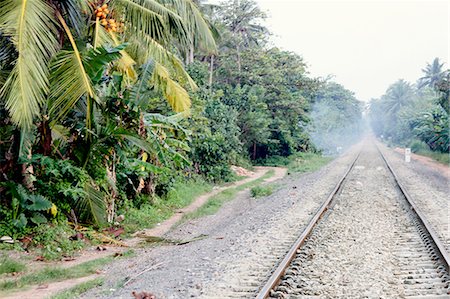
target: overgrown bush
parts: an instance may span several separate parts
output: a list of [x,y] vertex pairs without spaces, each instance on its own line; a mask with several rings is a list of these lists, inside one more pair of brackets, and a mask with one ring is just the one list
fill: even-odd
[[34,194],[25,189],[22,185],[10,182],[2,185],[9,190],[4,193],[5,194],[10,204],[7,206],[0,206],[0,215],[2,215],[2,219],[0,222],[0,235],[5,235],[16,238],[24,235],[28,231],[29,227],[45,223],[56,215],[56,208],[52,202],[40,194]]
[[38,249],[38,253],[43,256],[47,260],[55,260],[63,257],[72,256],[79,250],[83,248],[86,244],[83,240],[76,240],[76,238],[72,238],[76,233],[76,231],[70,227],[67,221],[61,221],[57,224],[47,224],[38,226],[32,229],[31,233],[32,237],[32,245]]
[[251,188],[251,196],[254,197],[262,197],[271,195],[273,192],[273,187],[269,185],[270,186],[258,186]]
[[413,140],[409,145],[410,148],[413,153],[417,153],[417,152],[429,150],[429,146],[424,142],[419,140]]

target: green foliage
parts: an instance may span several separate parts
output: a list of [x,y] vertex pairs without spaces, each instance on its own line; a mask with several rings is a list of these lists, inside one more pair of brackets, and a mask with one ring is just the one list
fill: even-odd
[[62,222],[55,224],[40,225],[34,228],[31,232],[33,235],[33,246],[36,246],[39,254],[43,256],[47,260],[57,260],[63,257],[68,257],[72,256],[86,245],[82,240],[70,240],[70,237],[76,234],[76,231],[69,226],[67,222]]
[[427,144],[431,150],[443,152],[448,152],[450,148],[449,129],[449,123],[448,114],[442,109],[437,108],[429,112],[423,113],[416,121],[412,123],[413,130],[415,135],[421,140]]
[[419,140],[413,140],[409,145],[410,148],[413,153],[416,153],[428,150],[429,149],[428,145],[424,142]]
[[290,174],[291,173],[301,173],[314,171],[318,169],[332,160],[332,157],[324,156],[320,153],[306,152],[299,152],[287,157],[279,156],[275,156],[264,159],[258,160],[258,165],[270,166],[287,167]]
[[216,133],[215,135],[203,136],[203,138],[194,140],[192,156],[196,168],[201,173],[210,181],[228,181],[232,179],[234,175],[229,166],[228,158],[229,158],[225,145],[227,142],[224,136]]
[[126,216],[123,224],[128,233],[132,233],[139,230],[152,227],[168,218],[173,214],[175,210],[183,207],[189,204],[200,195],[211,190],[211,185],[200,178],[180,181],[182,180],[177,180],[162,198],[154,197],[150,200],[148,196],[141,196],[142,200],[140,205],[132,205],[124,207],[120,212]]
[[58,199],[56,203],[61,213],[70,214],[72,209],[77,213],[78,220],[100,224],[104,223],[105,219],[105,210],[104,195],[95,186],[92,179],[85,169],[75,166],[72,161],[56,159],[40,155],[34,155],[31,161],[35,168],[37,177],[36,186],[42,194],[50,198]]
[[10,200],[10,206],[4,207],[2,205],[0,212],[4,216],[1,222],[2,226],[0,233],[13,237],[17,237],[25,233],[30,225],[39,225],[47,222],[47,218],[52,217],[47,211],[52,207],[52,203],[46,198],[38,194],[33,194],[28,191],[21,185],[17,185],[11,182],[4,185],[9,190],[6,194]]
[[15,273],[24,271],[27,267],[22,263],[6,256],[2,256],[1,258],[0,256],[0,275],[6,273]]
[[[374,131],[378,136],[382,136],[388,143],[397,145],[406,146],[412,142],[418,140],[427,145],[429,150],[448,153],[449,149],[448,105],[449,99],[448,77],[449,71],[442,71],[443,64],[436,58],[432,64],[428,64],[424,70],[425,76],[419,79],[418,84],[418,88],[402,80],[400,80],[390,86],[385,94],[381,99],[372,101],[370,107],[370,120]],[[414,144],[422,150],[423,144]]]
[[267,185],[269,186],[258,186],[251,188],[250,193],[251,191],[251,196],[257,198],[257,197],[261,197],[268,196],[272,194],[274,190],[273,191],[273,186]]

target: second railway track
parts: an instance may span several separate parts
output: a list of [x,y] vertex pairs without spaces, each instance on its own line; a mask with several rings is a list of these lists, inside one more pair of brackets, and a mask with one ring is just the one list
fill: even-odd
[[259,291],[258,298],[272,297],[277,298],[450,298],[449,289],[448,255],[423,216],[414,205],[405,190],[398,182],[393,170],[371,141],[369,146],[364,147],[361,154],[343,178],[330,197],[330,205],[323,206],[323,213],[319,212],[275,270],[264,286]]

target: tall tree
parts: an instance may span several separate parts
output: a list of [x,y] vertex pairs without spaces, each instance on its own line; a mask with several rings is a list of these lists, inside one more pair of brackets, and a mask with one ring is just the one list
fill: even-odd
[[445,75],[445,71],[443,71],[444,62],[442,64],[436,56],[432,63],[427,63],[426,67],[421,71],[424,73],[424,76],[419,79],[418,83],[418,87],[421,88],[426,87],[435,88],[436,84],[442,80]]

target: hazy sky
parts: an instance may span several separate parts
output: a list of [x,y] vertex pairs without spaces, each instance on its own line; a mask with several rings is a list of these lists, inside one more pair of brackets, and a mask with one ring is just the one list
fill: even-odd
[[256,0],[268,16],[266,24],[274,35],[273,40],[275,45],[302,55],[309,66],[312,75],[317,76],[335,75],[335,80],[356,93],[357,98],[366,101],[373,97],[380,97],[390,84],[401,78],[413,82],[421,76],[421,69],[436,57],[440,57],[445,62],[449,62],[450,36],[450,1],[363,1],[346,1]]

